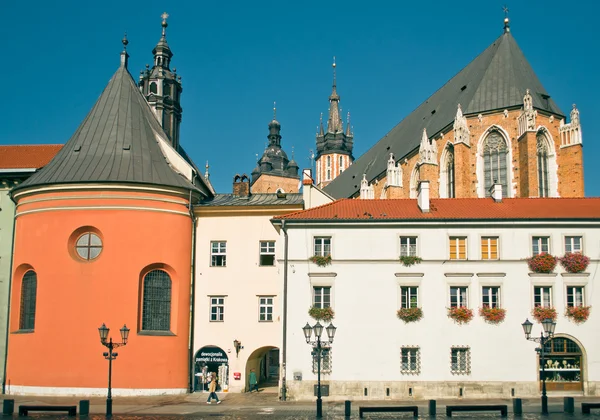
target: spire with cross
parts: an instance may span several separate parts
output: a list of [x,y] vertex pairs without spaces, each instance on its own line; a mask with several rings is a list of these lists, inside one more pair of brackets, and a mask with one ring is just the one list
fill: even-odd
[[509,10],[507,6],[505,5],[504,4],[503,9],[505,15],[504,20],[504,33],[506,33],[510,32],[510,28],[508,14]]

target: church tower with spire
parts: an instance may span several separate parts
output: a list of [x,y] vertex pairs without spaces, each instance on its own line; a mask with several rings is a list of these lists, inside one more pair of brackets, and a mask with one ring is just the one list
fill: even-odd
[[330,105],[326,131],[324,126],[322,114],[316,137],[316,184],[320,187],[324,187],[332,181],[351,165],[354,160],[352,153],[353,147],[353,134],[350,123],[350,113],[347,114],[346,130],[344,130],[341,114],[341,110],[339,106],[340,101],[340,97],[337,92],[336,79],[336,65],[334,56],[333,69],[333,81],[332,92],[329,98]]
[[181,76],[176,74],[176,69],[170,70],[170,64],[173,54],[166,40],[166,33],[168,13],[162,13],[162,36],[152,52],[154,56],[154,63],[151,70],[147,64],[145,70],[140,71],[139,86],[141,91],[151,107],[168,137],[173,147],[178,151],[179,143],[179,134],[182,115],[182,109],[180,104],[180,100],[182,89],[181,80]]

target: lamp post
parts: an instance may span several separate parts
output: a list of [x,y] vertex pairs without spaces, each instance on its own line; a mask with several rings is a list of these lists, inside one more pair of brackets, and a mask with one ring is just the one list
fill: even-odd
[[[321,381],[321,370],[322,344],[321,337],[323,330],[323,326],[318,322],[312,327],[307,323],[303,328],[304,335],[308,344],[311,344],[316,352],[317,360],[317,389],[316,412],[316,418],[322,418],[322,409],[321,386],[320,379]],[[335,334],[337,328],[331,323],[325,329],[327,333],[329,343],[332,343],[334,338]],[[311,342],[311,337],[314,330],[315,340]]]
[[108,338],[108,336],[110,329],[106,327],[104,323],[98,328],[101,344],[108,348],[109,352],[104,352],[103,355],[109,362],[108,383],[108,391],[106,405],[106,416],[112,416],[112,391],[111,387],[112,373],[112,361],[119,355],[112,350],[114,349],[127,344],[128,337],[130,330],[124,325],[120,330],[121,337],[122,341],[119,343],[113,343],[112,338]]
[[540,343],[540,347],[535,350],[540,353],[540,361],[542,369],[541,377],[542,381],[542,394],[541,398],[542,408],[542,414],[548,414],[548,400],[546,390],[545,360],[545,346],[553,337],[556,325],[556,322],[551,319],[545,319],[541,322],[543,327],[540,337],[531,337],[531,333],[533,324],[527,319],[522,325],[527,340]]

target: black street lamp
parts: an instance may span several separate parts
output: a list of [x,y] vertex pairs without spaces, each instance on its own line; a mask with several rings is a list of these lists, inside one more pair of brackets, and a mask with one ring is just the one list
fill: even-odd
[[553,337],[556,325],[556,322],[551,319],[544,319],[542,322],[543,329],[539,337],[531,337],[531,333],[533,324],[527,319],[522,325],[527,340],[540,343],[540,347],[536,348],[536,352],[539,352],[540,356],[540,361],[542,368],[541,376],[542,382],[542,394],[541,398],[542,408],[542,414],[548,414],[548,400],[546,390],[545,360],[545,346]]
[[[317,357],[317,373],[318,377],[317,384],[316,417],[322,418],[322,407],[321,384],[321,368],[322,346],[321,337],[323,330],[323,326],[318,322],[312,327],[307,323],[303,330],[307,343],[312,345]],[[329,343],[332,343],[334,338],[335,334],[337,328],[331,323],[325,329],[327,333]],[[311,337],[313,330],[316,338],[316,341],[311,341]]]
[[101,344],[108,348],[110,352],[104,352],[103,355],[109,362],[108,383],[108,392],[106,404],[106,416],[112,416],[112,391],[111,387],[112,373],[112,362],[118,355],[113,349],[127,344],[128,337],[130,330],[124,325],[120,330],[122,341],[121,343],[113,343],[112,337],[108,339],[108,336],[110,329],[106,327],[104,322],[101,327],[97,329],[99,330]]

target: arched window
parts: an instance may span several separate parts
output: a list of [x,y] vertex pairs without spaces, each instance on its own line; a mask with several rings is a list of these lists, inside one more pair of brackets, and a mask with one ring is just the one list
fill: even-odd
[[549,197],[549,172],[548,165],[549,161],[548,154],[548,143],[546,137],[543,133],[537,133],[537,154],[538,176],[538,187],[539,197]]
[[150,85],[150,92],[153,93],[157,93],[157,86],[156,82],[152,82]]
[[36,302],[37,280],[37,276],[35,272],[30,270],[25,273],[22,280],[21,290],[20,319],[19,328],[22,330],[33,330],[35,323]]
[[418,186],[420,179],[420,171],[419,166],[415,166],[411,175],[410,184],[410,198],[417,198],[418,192]]
[[143,285],[143,302],[142,325],[142,330],[161,331],[170,331],[171,293],[171,280],[169,275],[165,271],[157,269],[149,272],[144,278]]
[[331,180],[331,156],[327,156],[327,160],[326,169],[327,167],[326,176],[326,180]]
[[502,136],[498,131],[492,131],[487,136],[483,144],[483,168],[485,197],[491,196],[490,189],[494,183],[501,183],[503,194],[507,197],[511,196],[508,187],[508,148],[506,142]]
[[450,144],[447,149],[446,159],[445,163],[446,183],[446,194],[447,198],[455,198],[455,177],[454,154],[454,147]]

